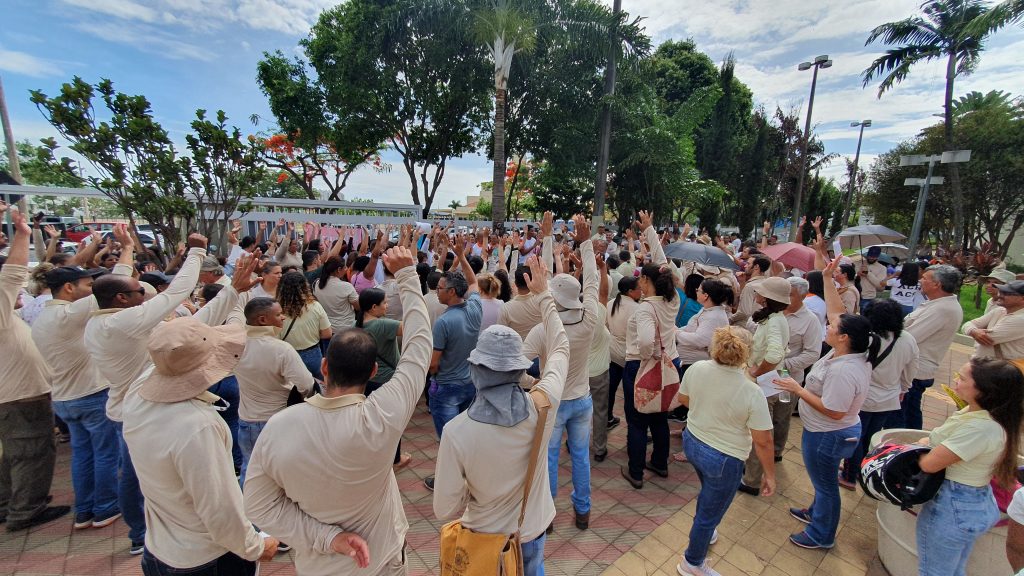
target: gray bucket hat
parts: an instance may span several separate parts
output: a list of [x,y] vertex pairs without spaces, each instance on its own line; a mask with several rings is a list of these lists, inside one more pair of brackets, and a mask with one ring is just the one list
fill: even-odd
[[522,352],[523,341],[519,334],[507,326],[499,325],[492,325],[480,333],[476,347],[470,354],[468,360],[472,364],[479,365],[500,372],[506,372],[529,369],[533,363],[525,357]]

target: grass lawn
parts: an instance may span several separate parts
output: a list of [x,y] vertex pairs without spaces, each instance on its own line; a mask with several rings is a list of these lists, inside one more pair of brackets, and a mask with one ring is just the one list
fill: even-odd
[[989,298],[988,294],[982,290],[981,309],[975,309],[974,301],[978,285],[962,285],[962,288],[959,297],[959,301],[963,310],[964,316],[963,318],[964,322],[977,318],[983,315],[985,305]]

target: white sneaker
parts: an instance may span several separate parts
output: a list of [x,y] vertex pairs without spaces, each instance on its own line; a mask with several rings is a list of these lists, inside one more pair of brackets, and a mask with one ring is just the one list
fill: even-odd
[[722,576],[718,572],[712,569],[709,564],[707,559],[699,566],[690,565],[684,556],[677,566],[677,571],[680,576]]
[[710,540],[709,544],[712,545],[716,544],[719,538],[719,534],[717,530],[718,529],[714,529],[713,534]]

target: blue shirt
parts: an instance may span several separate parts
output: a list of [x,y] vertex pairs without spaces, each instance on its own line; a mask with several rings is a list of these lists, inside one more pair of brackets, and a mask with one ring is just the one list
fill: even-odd
[[685,327],[691,318],[699,312],[702,308],[701,304],[695,300],[688,299],[683,290],[676,288],[677,293],[682,304],[679,308],[675,322],[677,328]]
[[482,319],[482,308],[478,292],[472,292],[462,304],[449,306],[436,322],[433,331],[434,349],[442,352],[437,373],[435,379],[438,385],[455,384],[466,384],[471,383],[469,357],[472,350],[476,347]]

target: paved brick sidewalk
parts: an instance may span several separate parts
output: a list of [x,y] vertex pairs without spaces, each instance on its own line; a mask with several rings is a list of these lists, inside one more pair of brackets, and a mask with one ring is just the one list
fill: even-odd
[[[691,465],[671,463],[669,479],[649,478],[642,490],[634,490],[620,477],[619,466],[625,462],[625,422],[610,434],[608,460],[592,466],[593,507],[590,530],[580,532],[573,525],[570,474],[565,450],[561,459],[555,531],[546,544],[546,573],[555,576],[597,576],[675,575],[674,566],[686,543],[699,485]],[[738,495],[720,530],[722,540],[711,549],[715,568],[724,574],[805,575],[883,574],[875,559],[875,533],[874,502],[857,493],[843,491],[843,515],[836,548],[827,553],[799,549],[785,542],[790,532],[797,530],[797,522],[788,516],[787,507],[810,503],[811,490],[799,453],[800,423],[794,418],[787,448],[778,473],[780,495],[767,499]],[[72,531],[70,517],[26,532],[0,532],[0,575],[38,576],[45,575],[126,576],[141,574],[138,557],[128,556],[127,526],[120,521],[107,528]],[[414,576],[436,575],[441,522],[434,518],[430,494],[421,480],[432,473],[437,450],[431,419],[421,404],[403,438],[403,450],[413,453],[413,464],[397,476],[410,526],[408,537],[410,574]],[[954,408],[942,395],[938,383],[948,383],[950,375],[970,355],[970,348],[954,345],[924,403],[927,429],[944,420]],[[59,446],[57,468],[52,491],[55,504],[72,504],[68,448],[67,444]],[[260,567],[262,576],[295,575],[290,552]],[[679,450],[679,438],[673,438],[672,450]],[[616,405],[621,415],[621,393]]]

